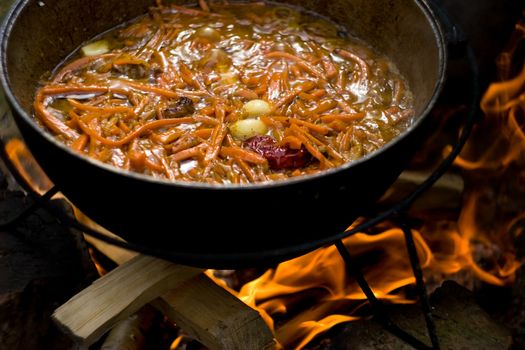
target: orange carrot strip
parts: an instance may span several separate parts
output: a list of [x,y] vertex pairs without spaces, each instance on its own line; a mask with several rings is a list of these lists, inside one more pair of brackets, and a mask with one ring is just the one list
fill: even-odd
[[74,61],[70,63],[64,67],[57,73],[51,83],[58,83],[63,79],[65,75],[71,72],[79,69],[99,59],[106,58],[112,58],[118,55],[115,53],[111,53],[105,54],[100,55],[83,57]]
[[278,51],[274,51],[264,55],[268,58],[280,58],[289,59],[295,61],[301,67],[313,75],[317,76],[319,78],[324,80],[324,74],[319,69],[303,59],[289,53],[285,52]]
[[306,135],[306,132],[296,125],[292,125],[290,129],[294,134],[298,138],[299,138],[307,150],[312,156],[320,161],[322,168],[326,167],[330,168],[335,166],[330,162],[318,149],[310,140]]
[[208,106],[203,108],[198,112],[200,113],[209,116],[213,115],[215,112],[215,108],[211,106]]
[[330,99],[326,99],[321,101],[316,105],[316,107],[310,110],[313,114],[320,114],[328,111],[334,108],[338,105],[338,102],[334,100]]
[[348,123],[343,122],[340,120],[336,120],[334,121],[327,124],[327,125],[334,130],[341,132],[347,131],[349,127]]
[[132,130],[121,120],[119,120],[117,124],[119,125],[117,126],[125,132],[129,132]]
[[258,98],[258,94],[251,90],[247,89],[237,89],[234,94],[236,96],[238,96],[249,100],[256,99]]
[[336,54],[344,58],[352,60],[356,62],[360,68],[360,81],[361,83],[365,83],[368,79],[369,73],[369,68],[366,62],[361,58],[355,54],[350,52],[343,49],[339,49],[335,51]]
[[122,83],[136,90],[138,90],[144,92],[148,92],[170,98],[177,98],[181,96],[179,93],[169,90],[149,85],[148,85],[137,83],[130,81],[126,81]]
[[201,90],[205,90],[205,86],[198,80],[188,66],[181,62],[180,67],[180,72],[181,76],[185,83],[193,87]]
[[[253,170],[251,166],[249,166],[246,162],[241,159],[237,158],[233,158],[234,161],[239,167],[243,172],[249,182],[256,182],[257,180],[257,175]],[[226,145],[235,147],[236,146],[236,142],[230,134],[227,134],[225,138],[226,144]],[[263,180],[266,178],[262,177],[258,177]]]
[[223,157],[231,157],[235,158],[240,159],[247,162],[260,165],[268,163],[266,159],[260,155],[254,152],[237,147],[222,147],[219,154]]
[[350,148],[353,136],[353,129],[351,126],[343,135],[340,145],[340,151],[344,153],[345,152],[347,152]]
[[136,58],[129,55],[123,55],[113,60],[112,64],[115,65],[140,65],[149,66],[148,62],[139,58]]
[[273,112],[274,111],[281,106],[290,102],[297,96],[302,92],[306,92],[313,89],[316,85],[314,82],[308,81],[296,86],[293,90],[289,91],[273,106],[272,111]]
[[215,107],[215,115],[220,124],[216,126],[216,127],[211,136],[211,142],[210,146],[207,150],[203,161],[205,165],[205,168],[203,173],[203,177],[207,177],[213,166],[213,160],[215,160],[219,154],[223,141],[227,134],[227,128],[224,123],[225,117],[225,109],[223,104],[218,103]]
[[202,158],[204,150],[209,146],[203,143],[201,144],[181,151],[170,156],[171,160],[179,162],[190,158]]
[[85,134],[81,134],[80,137],[71,144],[71,148],[76,151],[81,152],[85,147],[86,146],[89,139],[89,136]]
[[283,126],[281,125],[283,124],[279,122],[275,120],[274,121],[274,117],[271,118],[267,116],[261,116],[259,119],[265,124],[268,126],[279,127]]
[[180,130],[176,129],[174,130],[170,130],[166,132],[158,134],[152,134],[150,138],[155,141],[162,144],[167,144],[171,143],[186,133],[184,130]]
[[43,90],[39,90],[36,96],[34,104],[33,104],[36,116],[43,122],[43,124],[56,134],[61,134],[65,136],[71,140],[76,140],[80,136],[77,132],[66,125],[59,119],[53,115],[48,111],[44,105],[44,100],[45,96]]
[[300,149],[302,145],[302,143],[300,139],[295,136],[291,135],[288,135],[281,140],[280,144],[283,145],[287,145],[292,149]]
[[315,90],[310,92],[309,94],[317,98],[324,96],[326,94],[326,90],[324,89],[317,89]]
[[308,101],[317,99],[316,98],[316,97],[308,93],[301,92],[298,96],[302,99]]
[[256,182],[257,180],[257,176],[250,166],[240,159],[235,159],[236,164],[238,165],[245,175],[250,182]]
[[195,115],[197,116],[193,116],[193,117],[196,122],[200,122],[204,124],[211,125],[218,125],[220,122],[216,119],[207,116]]
[[331,79],[337,76],[338,72],[335,66],[331,60],[327,57],[323,57],[321,61],[326,74],[327,79]]
[[90,93],[93,94],[97,94],[97,95],[110,92],[110,88],[102,86],[62,86],[46,86],[39,91],[44,95],[65,95],[86,94]]
[[144,160],[144,165],[152,170],[163,173],[165,170],[163,166],[159,164],[155,163],[151,161],[146,157]]
[[301,74],[301,70],[299,69],[297,65],[292,65],[291,64],[290,69],[293,75],[297,78],[301,77],[304,74]]
[[208,13],[210,12],[210,9],[208,5],[205,0],[199,0],[199,5],[202,10]]
[[325,135],[331,131],[331,129],[325,126],[321,125],[313,124],[313,123],[301,120],[300,119],[290,118],[290,123],[295,124],[301,125],[306,127],[309,129],[322,135]]
[[190,123],[194,121],[191,117],[182,118],[174,119],[169,119],[157,120],[146,123],[136,129],[131,133],[121,139],[117,141],[111,140],[104,137],[100,135],[83,122],[74,112],[70,112],[70,114],[77,122],[82,130],[91,137],[99,141],[103,144],[107,146],[114,147],[118,147],[128,143],[143,134],[144,132],[161,127],[171,125],[175,125],[185,123]]
[[97,112],[107,114],[124,113],[128,115],[134,116],[135,112],[131,108],[123,106],[100,107],[84,104],[72,99],[68,99],[68,101],[71,105],[77,109],[85,111]]
[[311,130],[316,132],[322,135],[325,135],[331,131],[331,129],[325,126],[321,125],[314,124],[300,119],[293,118],[281,116],[274,116],[268,118],[276,121],[291,124],[295,124],[307,127]]
[[341,121],[349,123],[358,120],[363,119],[366,115],[366,113],[362,112],[358,113],[350,114],[338,114],[324,115],[320,116],[320,119],[324,122],[330,122],[338,120]]
[[214,128],[202,128],[204,129],[200,129],[193,132],[194,135],[203,139],[207,139],[212,135]]

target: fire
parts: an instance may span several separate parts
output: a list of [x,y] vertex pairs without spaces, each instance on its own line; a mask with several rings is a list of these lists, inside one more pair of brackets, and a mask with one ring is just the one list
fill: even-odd
[[36,162],[25,144],[21,139],[14,138],[9,140],[5,146],[5,153],[24,181],[32,186],[33,190],[40,194],[47,192],[53,185],[41,168]]

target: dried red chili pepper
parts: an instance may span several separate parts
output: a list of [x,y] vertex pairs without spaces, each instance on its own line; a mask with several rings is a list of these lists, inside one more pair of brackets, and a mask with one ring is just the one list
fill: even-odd
[[266,135],[258,135],[246,140],[243,144],[244,147],[258,153],[267,159],[271,169],[275,170],[301,168],[309,163],[311,159],[310,154],[303,148],[295,150],[284,146],[278,146],[277,142],[273,137]]

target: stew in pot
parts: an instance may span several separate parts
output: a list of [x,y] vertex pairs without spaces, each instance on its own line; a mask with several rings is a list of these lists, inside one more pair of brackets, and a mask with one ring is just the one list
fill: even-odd
[[171,180],[229,184],[265,182],[312,174],[351,162],[383,146],[410,125],[413,116],[412,95],[405,80],[390,61],[328,19],[297,8],[269,3],[207,3],[201,0],[198,8],[158,4],[146,15],[103,34],[80,48],[67,59],[36,92],[34,114],[37,120],[61,141],[76,151],[117,167]]

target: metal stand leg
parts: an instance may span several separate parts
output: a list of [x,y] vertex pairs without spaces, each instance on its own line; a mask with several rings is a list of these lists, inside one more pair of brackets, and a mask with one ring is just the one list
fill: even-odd
[[19,213],[14,216],[14,217],[9,219],[5,222],[0,224],[0,230],[4,230],[12,228],[40,208],[45,203],[49,201],[53,196],[59,192],[57,188],[53,186],[50,190],[40,197],[33,198],[33,202],[31,203]]
[[429,337],[431,341],[433,349],[439,350],[440,347],[435,325],[432,314],[428,294],[426,288],[420,263],[415,243],[411,229],[405,223],[401,223],[401,227],[404,233],[408,253],[413,272],[416,279],[416,286],[423,314],[424,315]]
[[380,322],[385,329],[406,343],[412,346],[416,349],[420,350],[439,349],[439,347],[430,347],[425,344],[413,336],[403,330],[398,326],[388,317],[384,306],[381,301],[378,300],[360,270],[355,265],[351,256],[343,242],[340,240],[334,243],[345,263],[345,267],[348,275],[355,279],[366,296],[372,308],[372,311],[376,320]]

